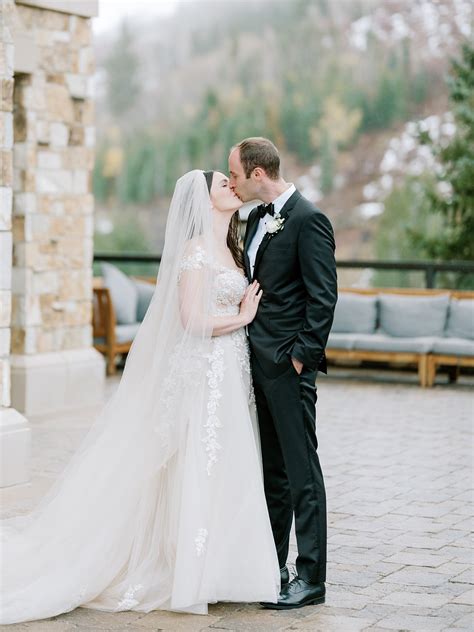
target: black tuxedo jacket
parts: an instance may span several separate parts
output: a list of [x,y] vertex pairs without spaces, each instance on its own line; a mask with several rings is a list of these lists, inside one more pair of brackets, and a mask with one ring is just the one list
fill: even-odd
[[280,213],[285,220],[283,229],[273,234],[266,233],[257,252],[253,276],[247,251],[259,224],[259,215],[256,207],[249,214],[244,241],[244,256],[248,279],[259,281],[263,293],[255,319],[248,326],[249,341],[253,356],[270,379],[276,377],[286,371],[292,356],[301,361],[306,368],[327,372],[325,350],[328,337],[332,325],[337,296],[337,281],[334,233],[329,219],[296,190],[285,204]]

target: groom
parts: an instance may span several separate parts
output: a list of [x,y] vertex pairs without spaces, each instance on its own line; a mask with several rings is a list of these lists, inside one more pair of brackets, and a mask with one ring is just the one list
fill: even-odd
[[[326,571],[326,505],[324,481],[317,453],[316,422],[316,391],[315,382],[317,371],[326,372],[325,348],[332,322],[337,296],[337,283],[333,229],[328,218],[297,191],[294,185],[285,181],[280,174],[279,150],[267,139],[258,137],[245,139],[232,148],[229,158],[230,186],[243,202],[259,199],[265,202],[250,212],[244,242],[244,256],[248,279],[257,279],[263,292],[257,315],[248,328],[263,461],[265,491],[281,572],[281,591],[277,604],[263,603],[268,608],[284,609],[324,602]],[[297,576],[290,582],[286,565],[293,514],[294,515],[298,554],[296,562]]]

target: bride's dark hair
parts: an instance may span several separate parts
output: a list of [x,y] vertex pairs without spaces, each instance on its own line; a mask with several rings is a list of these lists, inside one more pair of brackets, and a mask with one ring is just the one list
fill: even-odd
[[237,210],[232,217],[229,226],[227,237],[227,245],[231,252],[234,260],[237,266],[243,270],[245,270],[244,260],[243,255],[243,250],[240,246],[240,230],[239,213]]
[[[245,267],[242,248],[240,246],[240,231],[239,214],[237,210],[232,217],[229,226],[226,243],[230,251],[237,266],[245,271]],[[209,193],[210,195],[214,171],[210,170],[211,171],[204,171],[203,173],[205,177]]]

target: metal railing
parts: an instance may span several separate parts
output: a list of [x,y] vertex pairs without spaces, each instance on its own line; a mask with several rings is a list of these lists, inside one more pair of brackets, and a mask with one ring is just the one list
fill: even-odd
[[[449,262],[429,261],[398,261],[364,260],[337,260],[337,267],[340,269],[366,269],[390,271],[396,271],[423,272],[425,276],[425,288],[434,288],[436,285],[436,275],[440,272],[450,272],[466,274],[474,274],[474,261],[453,261]],[[161,254],[143,253],[110,253],[96,252],[94,255],[94,262],[102,261],[113,263],[136,263],[159,264],[161,260]]]
[[337,261],[337,267],[343,269],[369,269],[389,271],[395,271],[424,272],[425,278],[425,288],[436,288],[436,276],[438,272],[452,272],[466,274],[474,274],[474,261],[455,261],[449,262],[427,261],[392,261],[350,260]]

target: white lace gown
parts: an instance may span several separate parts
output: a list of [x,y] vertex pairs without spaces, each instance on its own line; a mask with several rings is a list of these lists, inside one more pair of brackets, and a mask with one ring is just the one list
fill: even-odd
[[[208,604],[220,601],[252,602],[277,600],[280,588],[280,572],[265,499],[258,428],[251,376],[248,344],[245,332],[242,327],[231,334],[213,337],[211,341],[211,352],[200,358],[207,376],[207,400],[204,407],[191,418],[180,450],[159,481],[159,493],[150,492],[150,502],[156,502],[155,528],[168,534],[166,539],[161,538],[157,550],[150,558],[150,569],[132,578],[119,577],[93,600],[82,604],[84,607],[115,611],[165,609],[207,614]],[[241,271],[217,264],[213,293],[214,315],[237,314],[248,283]],[[200,268],[205,254],[199,249],[182,262],[181,270]]]
[[[1,556],[9,571],[0,573],[0,624],[47,618],[82,607],[113,612],[128,610],[147,612],[158,609],[207,614],[208,604],[220,601],[252,602],[277,600],[280,587],[280,572],[265,500],[257,420],[252,388],[247,340],[243,328],[228,335],[217,336],[206,341],[206,352],[195,352],[199,370],[205,371],[204,401],[180,425],[178,448],[165,464],[151,473],[136,470],[140,462],[134,442],[135,424],[128,424],[120,442],[114,441],[113,424],[84,455],[82,465],[71,478],[65,478],[59,495],[32,526],[11,539]],[[241,271],[217,265],[215,269],[212,298],[214,314],[236,314],[248,283]],[[157,394],[157,407],[166,406],[166,401],[160,402],[164,392],[180,398],[190,378],[181,371],[174,378],[171,370],[169,380]],[[204,254],[199,249],[182,261],[182,271],[203,266]],[[133,417],[133,402],[124,415]],[[8,527],[3,534],[8,539]]]

